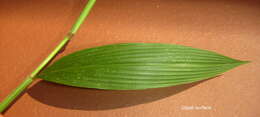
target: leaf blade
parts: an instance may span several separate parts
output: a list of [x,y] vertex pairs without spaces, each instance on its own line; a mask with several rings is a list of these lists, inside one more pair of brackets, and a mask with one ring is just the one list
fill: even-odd
[[107,89],[114,90],[132,90],[163,87],[189,83],[205,79],[216,76],[235,67],[245,63],[245,62],[237,60],[212,52],[179,45],[159,44],[131,43],[127,44],[117,44],[105,46],[82,50],[64,57],[57,61],[42,72],[37,76],[48,81],[66,85],[87,88]]

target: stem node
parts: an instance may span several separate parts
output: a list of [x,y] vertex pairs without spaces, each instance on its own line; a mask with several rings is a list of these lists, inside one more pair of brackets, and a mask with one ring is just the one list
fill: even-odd
[[41,64],[27,77],[26,78],[16,89],[3,100],[0,104],[0,113],[3,113],[16,98],[31,84],[34,80],[36,76],[59,52],[63,52],[60,50],[62,50],[73,36],[77,32],[81,25],[84,21],[85,19],[88,15],[91,9],[94,5],[96,0],[88,0],[88,2],[77,20],[73,26],[72,27],[70,31],[64,38],[56,48],[49,54],[47,58],[45,58]]

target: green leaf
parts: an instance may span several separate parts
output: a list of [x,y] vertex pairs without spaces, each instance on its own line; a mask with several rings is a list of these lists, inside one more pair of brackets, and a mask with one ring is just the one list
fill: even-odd
[[246,63],[248,62],[233,59],[213,52],[184,46],[167,44],[145,43],[128,43],[124,44],[116,44],[104,46],[82,50],[71,54],[60,59],[48,67],[39,74],[38,77],[51,82],[77,87],[102,89],[117,90],[134,90],[152,88],[166,87],[194,82],[211,78],[242,64]]

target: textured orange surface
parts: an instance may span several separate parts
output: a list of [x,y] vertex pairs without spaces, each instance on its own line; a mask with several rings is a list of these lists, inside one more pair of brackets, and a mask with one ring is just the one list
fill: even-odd
[[[74,51],[101,45],[124,42],[152,42],[178,44],[214,51],[237,59],[253,61],[249,64],[244,65],[227,72],[221,76],[203,82],[166,88],[154,89],[139,91],[110,91],[75,88],[49,83],[39,80],[32,85],[4,114],[5,117],[174,117],[260,117],[259,105],[260,71],[260,1],[240,0],[233,1],[227,0],[130,0],[97,0],[96,4],[87,20],[68,46],[65,52],[58,56],[58,58]],[[0,101],[15,88],[51,51],[63,38],[72,25],[87,1],[81,0],[0,0],[0,95]]]

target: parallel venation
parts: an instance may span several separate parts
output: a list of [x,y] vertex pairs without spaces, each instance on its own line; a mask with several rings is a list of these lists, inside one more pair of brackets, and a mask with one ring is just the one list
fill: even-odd
[[60,59],[40,73],[38,76],[39,77],[45,80],[61,84],[72,86],[88,88],[108,89],[115,90],[131,90],[153,88],[172,86],[176,85],[189,83],[206,79],[211,78],[246,62],[233,59],[213,52],[184,46],[165,44],[143,43],[129,43],[125,44],[116,44],[104,46],[82,50],[71,54]]

